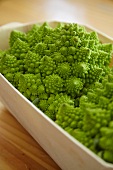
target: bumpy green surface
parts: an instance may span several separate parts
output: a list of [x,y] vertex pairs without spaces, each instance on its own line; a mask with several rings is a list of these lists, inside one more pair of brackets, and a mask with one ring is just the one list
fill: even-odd
[[113,163],[113,146],[112,148],[113,139],[113,72],[109,67],[112,55],[113,47],[110,43],[105,44],[100,43],[97,32],[87,32],[84,27],[77,24],[60,24],[55,28],[51,28],[47,22],[42,25],[34,25],[31,30],[25,33],[15,30],[10,34],[9,43],[10,47],[5,51],[0,50],[0,71],[21,93],[39,108],[49,117],[75,138],[102,158],[107,161]]
[[62,104],[59,109],[56,115],[56,123],[58,124],[74,137],[84,144],[87,147],[93,151],[106,161],[113,163],[113,72],[111,69],[111,72],[107,75],[105,77],[102,81],[102,83],[96,82],[89,90],[87,94],[88,95],[83,95],[80,99],[80,103],[79,107],[76,108],[67,104]]

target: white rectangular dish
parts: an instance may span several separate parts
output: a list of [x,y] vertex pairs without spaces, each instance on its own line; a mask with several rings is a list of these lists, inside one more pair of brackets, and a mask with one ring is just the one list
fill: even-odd
[[[53,159],[61,168],[63,170],[113,170],[113,164],[107,163],[92,152],[71,136],[50,119],[41,111],[37,108],[29,101],[16,89],[5,79],[3,75],[0,74],[0,100],[6,107],[11,113],[21,124],[30,134],[42,147]],[[11,31],[14,29],[20,30],[26,32],[30,29],[34,23],[30,23],[32,24],[27,24],[23,26],[14,27],[6,28],[2,28],[0,31],[0,49],[6,49],[8,46],[8,39]],[[88,26],[85,26],[88,31],[94,31],[98,32],[99,37],[102,42],[109,42],[113,44],[113,39]],[[49,23],[52,27],[56,26],[58,22],[49,22]]]

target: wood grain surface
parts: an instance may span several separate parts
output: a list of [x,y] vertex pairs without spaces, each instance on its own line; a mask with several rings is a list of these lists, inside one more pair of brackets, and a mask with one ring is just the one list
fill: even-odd
[[[113,38],[113,0],[55,0],[18,0],[20,1],[12,0],[0,0],[0,24],[1,26],[8,23],[13,22],[20,22],[24,23],[28,22],[39,21],[55,20],[76,22],[90,25],[110,36]],[[56,170],[60,169],[58,166],[39,145],[26,131],[9,112],[8,112],[1,102],[0,104],[0,170],[44,170],[46,169],[51,170],[55,169]]]
[[113,0],[0,0],[0,25],[2,25],[11,22],[24,22],[22,23],[35,21],[52,20],[59,20],[76,22],[88,24],[113,37],[113,9]]
[[0,149],[0,170],[44,170],[48,169],[53,170],[60,169],[56,164],[48,155],[39,145],[26,131],[15,119],[5,108],[0,102],[0,104]]

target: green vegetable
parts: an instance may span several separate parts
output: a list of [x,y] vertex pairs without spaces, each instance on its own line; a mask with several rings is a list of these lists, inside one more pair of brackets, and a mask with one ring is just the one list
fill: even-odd
[[63,81],[61,77],[60,77],[56,74],[51,74],[53,75],[45,76],[47,77],[43,80],[46,90],[47,93],[58,94],[58,93],[64,91],[62,90],[63,88]]
[[27,33],[25,33],[15,30],[11,32],[9,39],[10,48],[4,51],[0,49],[0,71],[21,93],[37,107],[43,111],[46,115],[54,121],[71,135],[103,159],[109,162],[113,163],[113,149],[112,145],[113,141],[113,71],[109,66],[112,57],[113,45],[109,43],[101,43],[97,33],[93,31],[88,33],[84,27],[74,23],[64,24],[58,24],[55,28],[51,28],[48,23],[44,23],[41,25],[35,24]]
[[26,34],[22,32],[15,30],[13,30],[10,35],[9,42],[11,48],[15,42],[18,38],[24,41],[26,41]]
[[18,38],[14,43],[13,46],[11,46],[10,50],[9,48],[9,53],[15,56],[17,59],[21,60],[22,58],[22,61],[25,57],[25,56],[27,53],[29,49],[29,44],[26,42]]
[[65,81],[65,87],[67,94],[69,94],[73,97],[74,97],[80,93],[80,89],[81,91],[83,87],[83,84],[80,78],[75,77],[71,77]]
[[38,95],[39,94],[45,93],[45,87],[43,86],[40,74],[35,74],[37,75],[31,74],[22,74],[19,76],[19,80],[18,87],[17,87],[20,92],[26,97],[30,100],[33,101]]
[[80,99],[80,103],[79,107],[76,108],[67,104],[65,104],[61,105],[56,115],[56,123],[60,125],[63,128],[75,138],[77,139],[86,146],[94,152],[100,156],[107,161],[113,163],[113,70],[111,70],[107,76],[101,81],[103,82],[96,82],[89,90],[86,95],[82,95]]

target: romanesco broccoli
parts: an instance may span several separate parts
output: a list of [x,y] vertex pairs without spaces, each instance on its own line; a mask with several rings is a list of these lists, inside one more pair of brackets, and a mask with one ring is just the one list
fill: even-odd
[[61,105],[56,115],[56,123],[58,124],[74,137],[94,152],[105,160],[109,162],[113,163],[113,156],[112,158],[113,152],[113,145],[112,147],[113,139],[112,137],[113,133],[113,71],[111,70],[107,76],[101,81],[103,82],[96,82],[89,90],[86,95],[82,95],[80,99],[80,103],[79,107],[76,108],[72,106],[65,104]]
[[113,141],[113,71],[109,66],[111,61],[113,49],[113,45],[109,43],[101,43],[97,33],[93,31],[88,33],[84,27],[73,23],[66,24],[60,23],[54,28],[50,27],[48,23],[44,23],[41,25],[36,24],[26,33],[15,30],[11,32],[9,40],[9,49],[4,51],[0,49],[0,72],[29,100],[32,102],[48,116],[71,135],[107,162],[113,163],[113,149],[112,145]]
[[14,30],[13,30],[10,35],[9,42],[11,48],[15,42],[18,38],[24,41],[26,41],[26,34],[20,31]]

